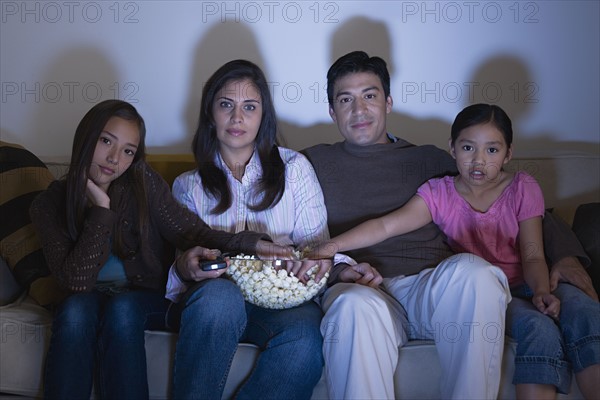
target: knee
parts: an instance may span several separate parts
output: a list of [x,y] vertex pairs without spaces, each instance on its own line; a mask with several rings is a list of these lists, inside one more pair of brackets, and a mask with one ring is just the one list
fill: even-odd
[[326,294],[325,302],[327,306],[325,315],[323,319],[325,321],[353,319],[357,318],[362,319],[371,315],[383,315],[389,312],[387,303],[377,290],[363,285],[348,283],[338,283],[328,290],[331,292]]
[[99,324],[99,309],[88,294],[78,294],[67,297],[58,308],[52,324],[52,332],[53,336],[58,335],[62,337],[66,337],[75,342],[84,339],[95,340]]
[[309,332],[305,332],[298,344],[300,345],[299,350],[294,358],[297,362],[297,365],[306,371],[310,375],[315,374],[319,377],[321,375],[323,364],[324,366],[323,347],[323,338],[319,330],[316,331],[312,330]]
[[215,323],[225,323],[243,320],[244,325],[246,319],[245,302],[240,290],[233,282],[225,279],[211,279],[197,286],[189,289],[193,291],[190,295],[186,297],[185,304],[182,314],[181,323],[193,321],[200,323],[214,324]]
[[[572,319],[575,321],[580,320],[587,320],[596,324],[600,323],[600,303],[591,298],[576,286],[566,283],[559,283],[557,289],[553,292],[561,300],[561,325],[563,322],[563,317]],[[574,323],[565,321],[565,323]]]
[[146,315],[138,301],[134,296],[129,296],[128,293],[114,295],[106,303],[104,310],[104,320],[109,321],[111,326],[113,326],[117,329],[121,329],[125,328],[129,325],[139,323],[145,320]]
[[[317,304],[310,302],[300,307],[302,311],[297,313],[295,320],[285,326],[285,332],[284,337],[293,338],[297,338],[295,341],[299,344],[299,348],[304,349],[308,353],[321,355],[321,350],[323,342],[323,337],[320,330],[321,319],[323,315]],[[318,357],[319,361],[323,358]]]
[[[312,323],[300,320],[286,326],[285,331],[271,341],[271,345],[278,345],[279,342],[288,348],[285,352],[289,353],[290,359],[295,360],[294,365],[310,377],[314,374],[320,376],[324,363],[322,347],[323,345],[323,337],[320,330],[319,323]],[[294,369],[294,366],[289,367]]]
[[102,320],[103,331],[116,334],[118,336],[123,336],[131,333],[136,334],[143,334],[145,324],[147,315],[143,308],[134,297],[126,294],[121,294],[113,297],[107,302]]
[[512,322],[512,336],[520,343],[534,342],[538,344],[543,344],[542,348],[558,349],[562,347],[562,336],[560,331],[554,321],[549,317],[536,310],[532,310],[523,314]]
[[509,293],[509,288],[508,281],[503,271],[482,258],[473,254],[467,253],[461,253],[451,257],[442,264],[444,265],[443,272],[452,274],[452,279],[458,283],[458,287],[481,293],[489,297],[493,292],[501,293]]

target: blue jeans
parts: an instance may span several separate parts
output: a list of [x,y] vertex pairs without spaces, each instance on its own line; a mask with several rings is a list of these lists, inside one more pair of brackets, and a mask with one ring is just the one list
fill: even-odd
[[567,394],[570,388],[572,372],[577,373],[592,365],[600,363],[600,304],[592,299],[576,287],[565,283],[560,283],[553,294],[561,300],[561,309],[558,322],[539,312],[531,302],[531,292],[526,286],[513,289],[513,298],[507,308],[507,333],[517,341],[513,384],[547,384],[554,385],[559,393]]
[[48,399],[89,399],[94,379],[94,366],[96,366],[96,381],[99,399],[148,399],[146,356],[144,345],[144,329],[157,330],[165,328],[165,316],[168,303],[161,293],[143,290],[136,290],[110,296],[96,291],[70,295],[57,308],[52,327],[52,334],[46,359],[44,389],[44,396]]
[[316,303],[309,302],[294,308],[283,310],[269,310],[245,302],[239,289],[233,282],[223,278],[204,280],[187,291],[183,299],[169,309],[168,316],[169,325],[180,331],[176,349],[173,382],[173,399],[221,399],[231,364],[239,342],[253,343],[262,351],[249,377],[236,392],[236,399],[309,399],[322,373],[323,362],[320,323],[322,312]]

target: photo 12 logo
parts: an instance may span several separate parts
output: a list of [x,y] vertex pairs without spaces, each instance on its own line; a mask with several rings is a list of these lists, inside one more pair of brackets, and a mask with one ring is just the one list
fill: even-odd
[[139,4],[135,2],[111,2],[107,1],[97,2],[90,2],[68,1],[59,2],[49,1],[2,1],[1,4],[2,23],[14,22],[27,23],[74,23],[78,22],[97,23],[103,21],[107,21],[115,23],[138,23]]
[[202,1],[202,22],[204,23],[215,20],[219,20],[223,23],[228,22],[238,22],[252,23],[265,22],[274,23],[278,22],[293,23],[305,22],[322,23],[339,23],[337,18],[340,8],[338,2],[323,2],[319,1],[311,2],[286,2],[268,1],[264,2],[238,1],[216,2]]
[[139,87],[137,83],[133,82],[124,82],[126,83],[114,82],[108,85],[95,82],[77,82],[73,81],[65,82],[27,82],[3,81],[1,84],[1,103],[18,102],[25,103],[30,102],[39,103],[43,102],[48,103],[58,103],[62,102],[73,103],[79,102],[96,103],[105,98],[110,98],[121,99],[133,103],[140,102],[136,96],[139,92]]
[[426,103],[430,102],[439,103],[471,103],[475,101],[482,101],[488,103],[497,103],[502,100],[523,104],[532,103],[538,103],[539,85],[534,82],[520,82],[516,81],[507,83],[493,82],[414,82],[406,81],[401,83],[401,99],[402,103],[416,102]]
[[466,1],[462,2],[446,1],[423,1],[419,2],[411,1],[402,1],[402,23],[412,22],[431,23],[457,23],[464,22],[473,23],[478,22],[497,23],[504,20],[508,20],[517,23],[539,23],[540,6],[537,2],[511,1],[494,2],[492,1]]

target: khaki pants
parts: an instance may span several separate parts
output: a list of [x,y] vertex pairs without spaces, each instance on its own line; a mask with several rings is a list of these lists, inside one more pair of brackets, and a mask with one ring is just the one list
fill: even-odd
[[325,312],[321,326],[324,342],[324,352],[328,390],[330,399],[394,399],[394,373],[398,360],[398,348],[411,339],[430,339],[435,341],[443,373],[440,391],[444,398],[465,399],[495,399],[498,393],[504,340],[504,324],[506,307],[511,298],[507,280],[503,272],[479,257],[469,254],[459,254],[446,259],[435,268],[423,270],[417,275],[384,279],[383,287],[376,289],[352,283],[339,283],[327,290],[320,301]]

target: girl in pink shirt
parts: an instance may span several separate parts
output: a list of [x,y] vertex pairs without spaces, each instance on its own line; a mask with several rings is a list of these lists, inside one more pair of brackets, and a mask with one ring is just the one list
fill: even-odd
[[518,342],[513,381],[518,398],[553,398],[557,392],[568,393],[573,370],[583,395],[600,392],[600,384],[596,378],[600,373],[600,304],[574,286],[561,283],[554,292],[550,291],[549,274],[543,251],[542,220],[544,205],[541,189],[533,177],[524,172],[509,173],[502,168],[512,157],[512,123],[500,106],[477,104],[465,108],[457,116],[452,126],[449,144],[451,155],[456,159],[459,176],[430,179],[419,188],[416,195],[400,208],[382,217],[369,220],[317,247],[309,257],[331,257],[334,253],[371,246],[391,237],[407,233],[433,222],[446,234],[450,246],[456,253],[473,253],[502,269],[507,276],[513,297],[507,311],[507,333]]

